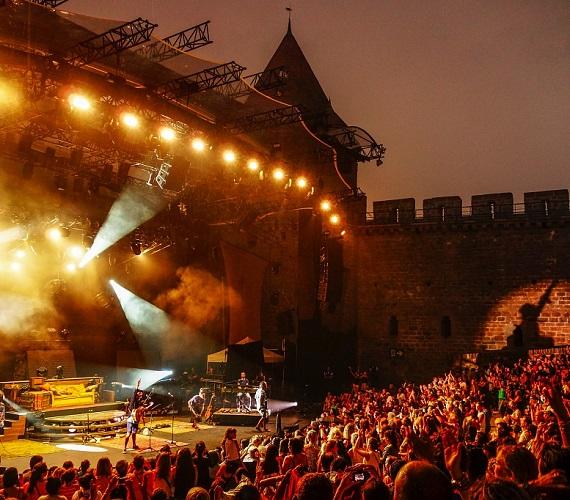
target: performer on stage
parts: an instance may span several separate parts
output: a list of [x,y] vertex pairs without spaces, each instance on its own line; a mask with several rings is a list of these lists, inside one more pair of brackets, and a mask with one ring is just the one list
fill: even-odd
[[200,389],[199,393],[191,398],[188,402],[188,407],[190,411],[190,420],[194,429],[199,429],[197,422],[201,421],[201,418],[204,411],[205,405],[205,397],[204,390]]
[[237,386],[239,391],[237,395],[236,401],[236,405],[239,412],[247,412],[251,411],[251,396],[246,390],[249,385],[249,381],[246,376],[246,372],[241,372],[239,380],[238,378]]
[[255,394],[256,405],[257,409],[261,416],[256,426],[256,429],[261,432],[265,432],[269,430],[267,429],[268,413],[267,385],[265,381],[261,381],[257,390]]
[[132,409],[131,408],[129,416],[127,419],[127,433],[124,446],[123,453],[126,453],[129,440],[132,436],[133,449],[136,450],[140,449],[136,442],[136,436],[138,431],[139,423],[145,424],[145,420],[144,416],[147,408],[142,404],[136,408],[134,405],[131,405]]
[[4,394],[1,390],[0,393],[0,430],[4,429],[5,423],[5,405],[3,401],[4,399]]

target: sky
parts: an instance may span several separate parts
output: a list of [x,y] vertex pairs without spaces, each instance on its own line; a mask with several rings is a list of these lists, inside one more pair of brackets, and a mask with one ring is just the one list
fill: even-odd
[[419,208],[422,199],[439,196],[462,196],[464,205],[470,205],[471,194],[513,192],[516,201],[522,201],[523,192],[570,188],[570,2],[566,0],[128,0],[70,0],[59,9],[108,18],[129,20],[140,16],[160,25],[154,33],[163,37],[210,19],[210,35],[214,43],[193,52],[198,56],[221,62],[233,60],[247,67],[245,75],[263,70],[287,30],[287,6],[292,8],[292,30],[334,108],[347,124],[360,126],[388,148],[384,165],[362,164],[358,182],[370,201],[414,197]]

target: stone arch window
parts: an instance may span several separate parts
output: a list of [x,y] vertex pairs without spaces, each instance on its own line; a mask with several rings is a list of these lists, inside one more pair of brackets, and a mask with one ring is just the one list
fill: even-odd
[[443,316],[441,320],[441,336],[445,338],[449,338],[450,337],[452,333],[452,329],[451,320],[449,316]]
[[388,327],[389,335],[394,337],[398,335],[399,329],[399,324],[398,319],[396,315],[390,315],[388,323]]

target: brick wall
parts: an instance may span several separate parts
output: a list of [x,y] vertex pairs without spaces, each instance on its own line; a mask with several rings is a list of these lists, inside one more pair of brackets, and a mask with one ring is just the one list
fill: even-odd
[[517,334],[526,346],[570,344],[570,219],[565,217],[548,220],[533,220],[531,216],[512,220],[483,223],[476,221],[445,224],[438,223],[377,225],[360,226],[345,237],[345,272],[344,307],[337,314],[336,326],[345,332],[355,327],[358,337],[358,357],[362,367],[372,362],[379,365],[385,380],[424,379],[449,368],[458,354],[486,349],[500,349],[514,342],[513,331],[520,324]]

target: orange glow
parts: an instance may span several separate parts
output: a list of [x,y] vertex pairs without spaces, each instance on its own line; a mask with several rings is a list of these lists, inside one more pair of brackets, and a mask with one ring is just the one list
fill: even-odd
[[338,225],[340,222],[340,216],[337,214],[332,214],[329,219],[330,223],[334,225]]
[[164,141],[169,142],[173,141],[176,137],[176,133],[172,128],[168,127],[165,126],[160,129],[159,134],[160,138]]
[[274,180],[279,181],[281,181],[285,179],[285,174],[284,170],[280,168],[275,168],[277,169],[273,170],[272,177],[273,175]]
[[129,128],[138,128],[140,124],[140,121],[137,115],[133,113],[129,112],[125,112],[121,114],[121,120],[122,124]]
[[295,183],[297,187],[301,189],[305,189],[308,185],[308,183],[307,179],[303,177],[298,177],[300,178],[297,178]]
[[232,150],[228,149],[224,151],[222,155],[224,161],[229,164],[235,162],[237,157],[235,152]]
[[259,162],[255,159],[249,159],[247,163],[247,168],[251,171],[253,172],[258,171],[259,167]]
[[332,209],[332,205],[330,201],[328,200],[323,200],[320,205],[321,210],[325,212],[327,212],[331,210]]
[[46,233],[47,237],[53,241],[59,241],[62,237],[62,233],[60,229],[56,227],[51,227],[53,228],[48,229]]
[[91,101],[85,96],[81,94],[73,93],[69,95],[68,100],[70,107],[75,110],[76,109],[82,111],[88,111],[92,109]]
[[192,140],[191,145],[194,150],[198,152],[200,152],[204,151],[206,147],[206,142],[201,138],[197,137],[193,139]]
[[18,272],[22,270],[23,269],[23,265],[19,262],[12,262],[10,265],[10,269],[15,272]]

